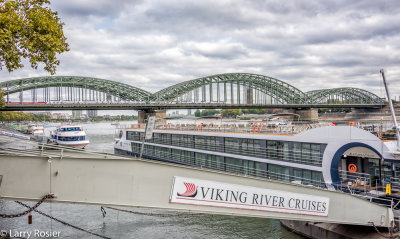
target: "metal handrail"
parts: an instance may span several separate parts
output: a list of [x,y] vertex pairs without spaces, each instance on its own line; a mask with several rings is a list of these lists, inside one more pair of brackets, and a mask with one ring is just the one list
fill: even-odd
[[326,184],[322,180],[316,181],[311,179],[307,179],[300,177],[283,174],[266,170],[257,169],[253,168],[249,168],[242,166],[220,162],[216,162],[211,160],[206,159],[194,158],[182,154],[178,154],[171,152],[167,152],[159,150],[152,149],[153,153],[149,154],[148,148],[145,148],[143,154],[144,156],[149,157],[161,157],[158,159],[163,159],[167,161],[170,161],[196,167],[213,169],[220,171],[224,171],[240,175],[244,175],[258,177],[267,178],[281,181],[294,182],[292,181],[299,182],[306,185],[312,185],[317,187],[324,188]]
[[[222,152],[230,154],[237,154],[247,156],[251,156],[260,158],[264,158],[268,157],[269,159],[285,161],[293,162],[312,165],[322,165],[322,153],[315,153],[311,151],[307,153],[303,153],[298,151],[292,150],[277,149],[265,148],[262,147],[258,148],[254,148],[254,150],[242,149],[238,147],[227,147],[223,145],[217,145],[201,144],[191,141],[190,143],[186,143],[181,141],[173,141],[165,142],[161,140],[154,140],[152,141],[147,141],[148,143],[161,144],[162,146],[167,145],[196,149],[205,150],[216,152]],[[308,156],[306,160],[304,160],[304,156]],[[138,144],[140,140],[136,140]]]

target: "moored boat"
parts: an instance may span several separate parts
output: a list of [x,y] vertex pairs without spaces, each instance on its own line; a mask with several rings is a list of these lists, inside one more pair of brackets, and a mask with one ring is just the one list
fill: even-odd
[[43,125],[35,124],[31,124],[25,129],[25,133],[34,135],[35,136],[40,135],[44,135],[44,129]]
[[[144,141],[143,158],[180,164],[190,166],[205,168],[250,176],[265,178],[348,192],[353,194],[362,193],[370,194],[384,191],[387,184],[391,184],[391,192],[382,194],[385,205],[393,198],[397,203],[400,199],[400,160],[392,152],[395,141],[385,142],[369,132],[353,126],[327,126],[307,129],[297,133],[285,132],[268,134],[263,131],[269,128],[263,125],[260,130],[239,132],[223,132],[193,129],[182,128],[181,130],[161,129],[154,130],[153,139]],[[134,156],[140,156],[144,129],[120,129],[114,147],[115,153]]]
[[79,148],[84,148],[89,144],[89,140],[86,138],[86,134],[82,126],[76,125],[64,125],[60,126],[55,130],[50,133],[50,137],[49,142],[59,145],[63,146]]

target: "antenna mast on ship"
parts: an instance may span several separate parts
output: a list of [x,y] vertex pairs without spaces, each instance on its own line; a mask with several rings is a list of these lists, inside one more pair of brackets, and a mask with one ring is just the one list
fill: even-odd
[[386,93],[390,108],[393,120],[395,127],[397,139],[397,150],[399,153],[400,149],[400,130],[397,122],[395,113],[392,101],[390,97],[389,89],[387,84],[386,81],[384,71],[382,68],[380,71],[381,75],[382,74],[384,86],[386,91]]

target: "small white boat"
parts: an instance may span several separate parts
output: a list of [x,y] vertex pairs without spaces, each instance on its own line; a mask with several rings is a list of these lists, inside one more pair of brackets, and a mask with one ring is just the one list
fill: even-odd
[[50,133],[50,137],[49,141],[52,143],[57,144],[63,146],[79,148],[83,148],[87,145],[89,144],[89,140],[86,139],[86,134],[82,127],[83,126],[75,125],[63,125],[61,126],[60,126],[55,130]]
[[44,127],[42,125],[36,124],[31,124],[25,129],[25,133],[31,134],[35,136],[38,135],[44,135]]

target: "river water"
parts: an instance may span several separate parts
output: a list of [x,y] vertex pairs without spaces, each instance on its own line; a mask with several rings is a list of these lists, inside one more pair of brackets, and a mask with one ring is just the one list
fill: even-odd
[[[44,203],[37,209],[43,212],[63,221],[98,234],[113,238],[208,238],[212,239],[219,238],[280,238],[295,239],[302,238],[281,227],[279,220],[241,217],[183,213],[127,208],[123,209],[138,212],[164,214],[170,215],[166,217],[142,215],[117,211],[106,208],[106,214],[104,218],[99,206],[55,203]],[[33,223],[28,225],[28,216],[10,219],[0,218],[0,230],[4,230],[13,235],[22,232],[32,232],[30,238],[34,238],[35,230],[59,232],[59,238],[99,238],[52,220],[33,211]],[[115,130],[115,126],[108,123],[91,123],[82,125],[88,136],[90,143],[86,148],[87,150],[112,153]],[[27,209],[13,201],[0,200],[0,214],[12,214],[21,212]],[[47,133],[56,126],[44,128]],[[23,235],[17,235],[28,239],[28,234]],[[34,202],[23,202],[32,206]]]

